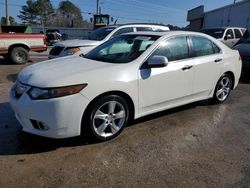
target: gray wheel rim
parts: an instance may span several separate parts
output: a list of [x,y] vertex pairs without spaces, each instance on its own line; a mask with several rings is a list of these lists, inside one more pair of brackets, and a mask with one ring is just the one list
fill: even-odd
[[14,55],[16,56],[16,60],[19,62],[20,62],[24,61],[25,57],[25,56],[24,52],[18,52]]
[[231,82],[230,78],[226,77],[223,77],[219,83],[217,88],[216,95],[217,99],[220,101],[224,101],[228,96],[230,92],[231,86]]
[[126,113],[125,109],[122,104],[116,101],[111,101],[104,103],[96,112],[93,119],[93,129],[97,135],[98,135],[105,138],[108,137],[110,137],[117,133],[124,125],[124,124],[126,117]]

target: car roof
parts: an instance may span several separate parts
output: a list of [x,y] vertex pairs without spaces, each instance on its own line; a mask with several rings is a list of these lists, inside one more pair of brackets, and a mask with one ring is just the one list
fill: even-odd
[[212,28],[205,28],[201,30],[204,30],[217,29],[245,29],[247,28],[239,27],[216,27]]
[[124,35],[149,35],[162,37],[163,36],[168,36],[183,35],[195,35],[204,36],[208,36],[208,35],[198,32],[182,31],[172,31],[156,32],[150,32],[146,31],[148,32],[135,32],[123,34]]
[[114,28],[127,26],[129,27],[130,26],[157,26],[164,27],[168,27],[168,26],[161,24],[147,23],[130,23],[126,24],[122,24],[112,25],[105,26],[106,28],[110,27]]

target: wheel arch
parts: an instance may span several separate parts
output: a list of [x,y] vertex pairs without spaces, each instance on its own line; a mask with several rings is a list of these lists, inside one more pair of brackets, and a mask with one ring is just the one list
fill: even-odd
[[111,91],[103,93],[97,96],[92,100],[91,101],[87,106],[83,113],[81,124],[82,126],[84,121],[84,120],[87,115],[89,115],[90,109],[96,101],[100,99],[105,96],[114,95],[116,95],[122,97],[128,104],[130,114],[129,115],[129,121],[130,123],[133,119],[134,121],[135,113],[135,106],[133,101],[131,97],[126,93],[122,91],[114,90],[115,91]]
[[16,47],[21,47],[29,51],[30,51],[30,47],[28,45],[21,43],[16,43],[18,44],[13,44],[9,46],[8,51],[9,52]]
[[232,85],[231,89],[233,90],[235,85],[235,76],[233,72],[232,71],[228,71],[223,74],[225,74],[229,75],[232,79]]

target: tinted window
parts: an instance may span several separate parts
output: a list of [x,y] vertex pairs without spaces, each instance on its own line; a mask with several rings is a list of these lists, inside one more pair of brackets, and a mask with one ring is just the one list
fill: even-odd
[[239,38],[238,39],[242,37],[240,31],[238,29],[234,29],[235,37],[235,38]]
[[222,52],[221,51],[221,50],[218,46],[213,43],[212,42],[213,46],[213,50],[215,54]]
[[136,30],[139,31],[153,31],[151,27],[137,27]]
[[124,28],[120,29],[113,34],[113,36],[115,36],[125,33],[133,32],[133,28],[131,27],[127,27],[129,28]]
[[158,49],[152,54],[154,55],[158,55],[167,57],[169,62],[179,60],[188,58],[189,50],[188,51],[188,46],[187,42],[186,37],[177,37],[168,40],[162,43]]
[[191,38],[193,45],[193,56],[196,57],[209,55],[220,52],[220,50],[213,42],[206,38],[202,37],[191,37]]
[[[225,36],[227,36],[228,39],[233,39],[234,37],[234,35],[232,29],[228,29]],[[230,36],[232,37],[229,37]]]
[[86,58],[104,62],[115,63],[127,63],[134,60],[140,56],[147,48],[147,46],[151,45],[153,43],[159,38],[158,36],[136,35],[121,35],[119,36],[114,38],[102,44],[94,49],[84,56]]

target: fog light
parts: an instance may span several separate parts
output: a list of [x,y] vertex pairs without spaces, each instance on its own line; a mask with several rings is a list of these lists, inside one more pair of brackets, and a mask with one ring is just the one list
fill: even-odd
[[40,121],[32,120],[30,120],[34,128],[40,130],[44,130],[45,131],[49,129],[49,126],[48,126],[44,123]]

